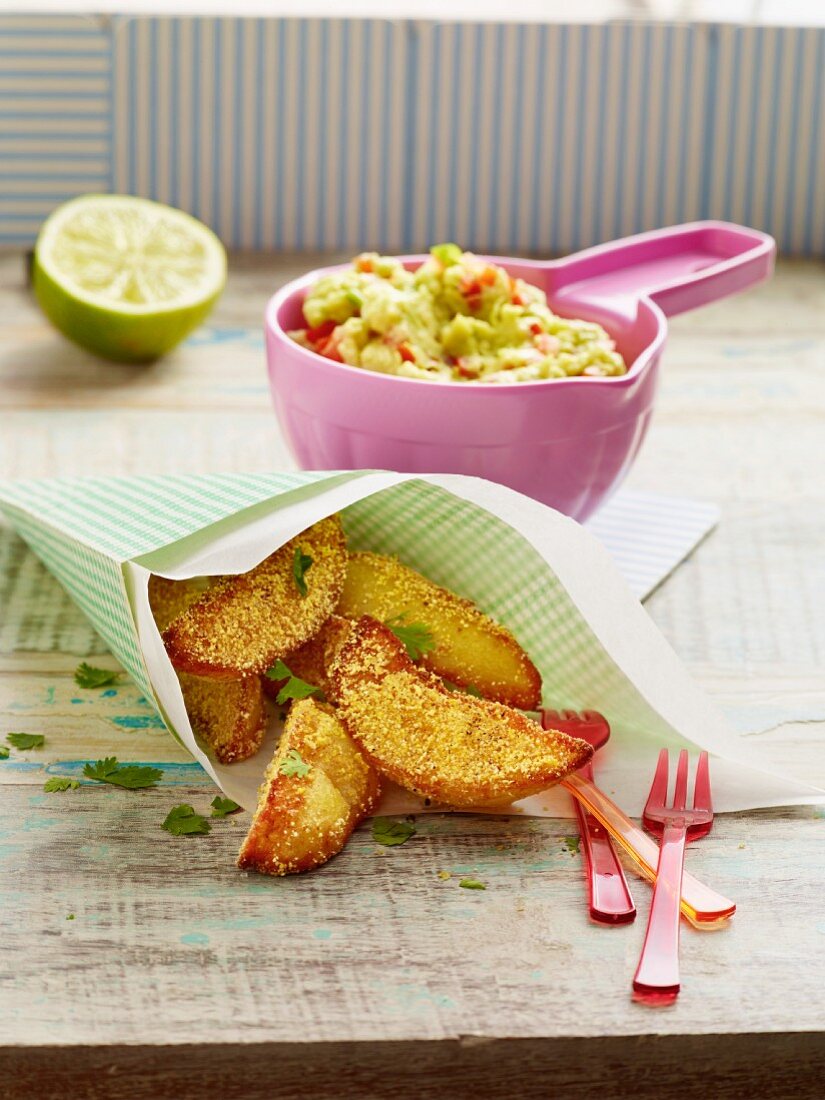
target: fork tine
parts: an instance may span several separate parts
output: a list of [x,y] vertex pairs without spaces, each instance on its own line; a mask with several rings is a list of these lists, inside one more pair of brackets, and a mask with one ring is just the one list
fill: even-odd
[[575,722],[580,721],[580,717],[579,713],[573,710],[564,710],[561,715],[562,719],[566,721]]
[[656,769],[645,808],[645,814],[649,810],[664,807],[667,798],[669,763],[668,750],[663,748],[660,752]]
[[712,803],[709,772],[709,759],[707,751],[702,751],[697,766],[694,789],[693,805],[694,809],[712,810]]
[[600,712],[592,710],[586,710],[582,712],[582,718],[588,721],[605,725],[609,725],[604,717]]
[[557,710],[549,709],[545,708],[543,712],[543,716],[546,723],[557,722],[562,718]]
[[679,756],[674,793],[673,808],[679,810],[684,809],[686,804],[688,772],[688,754],[687,750],[682,750]]

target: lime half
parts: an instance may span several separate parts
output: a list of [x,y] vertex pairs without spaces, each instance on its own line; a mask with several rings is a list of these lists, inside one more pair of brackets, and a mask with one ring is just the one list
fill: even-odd
[[35,248],[33,278],[35,294],[48,319],[68,338],[99,355],[122,362],[146,362],[168,352],[206,318],[226,283],[226,252],[213,231],[189,215],[168,206],[132,196],[116,195],[87,195],[62,204],[43,224]]

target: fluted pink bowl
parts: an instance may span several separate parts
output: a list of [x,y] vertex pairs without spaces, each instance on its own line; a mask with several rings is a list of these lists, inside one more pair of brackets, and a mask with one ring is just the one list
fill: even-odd
[[[433,382],[380,374],[331,361],[295,343],[286,333],[305,326],[301,306],[311,284],[334,268],[313,271],[283,287],[268,303],[265,318],[268,371],[276,413],[291,451],[303,469],[384,469],[404,472],[469,474],[503,483],[582,521],[592,514],[623,480],[641,445],[650,423],[667,329],[666,318],[736,292],[770,276],[776,245],[768,235],[728,223],[707,221],[650,232],[593,248],[554,262],[490,257],[491,261],[546,291],[550,307],[562,316],[598,321],[612,335],[629,368],[627,375],[608,378],[575,378],[508,384]],[[404,265],[415,269],[426,256],[403,257]]]

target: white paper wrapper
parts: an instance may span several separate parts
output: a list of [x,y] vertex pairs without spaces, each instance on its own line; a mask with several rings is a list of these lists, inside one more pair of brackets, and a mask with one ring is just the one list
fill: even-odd
[[[351,548],[393,553],[434,580],[470,598],[513,630],[538,666],[544,681],[544,705],[557,708],[596,709],[608,716],[613,736],[594,761],[598,784],[632,816],[641,813],[660,747],[707,749],[713,754],[712,777],[715,809],[720,812],[825,801],[825,792],[768,770],[748,743],[734,734],[688,674],[626,584],[601,544],[578,524],[513,491],[482,480],[458,476],[372,473],[332,478],[306,497],[276,497],[250,520],[243,513],[220,523],[211,538],[209,532],[125,563],[126,584],[146,668],[159,709],[189,750],[229,796],[250,809],[280,729],[274,717],[266,742],[254,759],[224,767],[209,758],[193,737],[177,681],[148,607],[147,585],[151,571],[174,579],[246,571],[302,530],[333,512],[341,512]],[[558,788],[499,811],[540,816],[571,816],[570,797]],[[424,804],[412,794],[391,788],[377,812],[422,812]]]

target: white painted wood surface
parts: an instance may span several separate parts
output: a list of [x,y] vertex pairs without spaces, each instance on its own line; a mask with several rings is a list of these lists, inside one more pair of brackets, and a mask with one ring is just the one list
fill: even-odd
[[[690,867],[740,903],[736,921],[723,933],[682,932],[684,991],[675,1007],[654,1013],[630,1002],[630,981],[643,934],[650,890],[633,878],[640,919],[632,926],[607,930],[588,923],[579,861],[562,842],[570,823],[433,816],[419,821],[417,837],[398,849],[379,849],[362,828],[341,858],[310,876],[273,881],[242,875],[232,866],[244,819],[217,822],[209,837],[172,839],[158,827],[172,804],[186,800],[205,811],[215,792],[125,678],[104,696],[76,690],[70,674],[80,659],[112,665],[102,646],[54,581],[8,530],[0,527],[0,735],[14,729],[46,734],[45,748],[0,762],[0,1096],[188,1096],[219,1088],[223,1097],[294,1096],[311,1080],[308,1095],[547,1095],[554,1080],[561,1096],[674,1095],[700,1069],[709,1096],[817,1096],[825,1059],[823,813],[810,809],[721,817],[710,838],[689,850]],[[738,727],[788,772],[825,785],[825,281],[816,264],[783,264],[772,284],[673,323],[657,419],[630,482],[634,487],[714,499],[724,510],[720,527],[647,603],[672,645]],[[48,328],[27,293],[21,256],[0,256],[0,477],[270,468],[290,462],[269,406],[259,319],[268,293],[311,261],[236,257],[229,289],[209,327],[160,365],[136,368],[102,364],[69,346]],[[58,795],[41,791],[46,774],[78,774],[81,761],[109,753],[125,761],[161,761],[164,783],[155,791],[132,792],[92,785]],[[489,883],[484,893],[457,887],[467,872]]]

